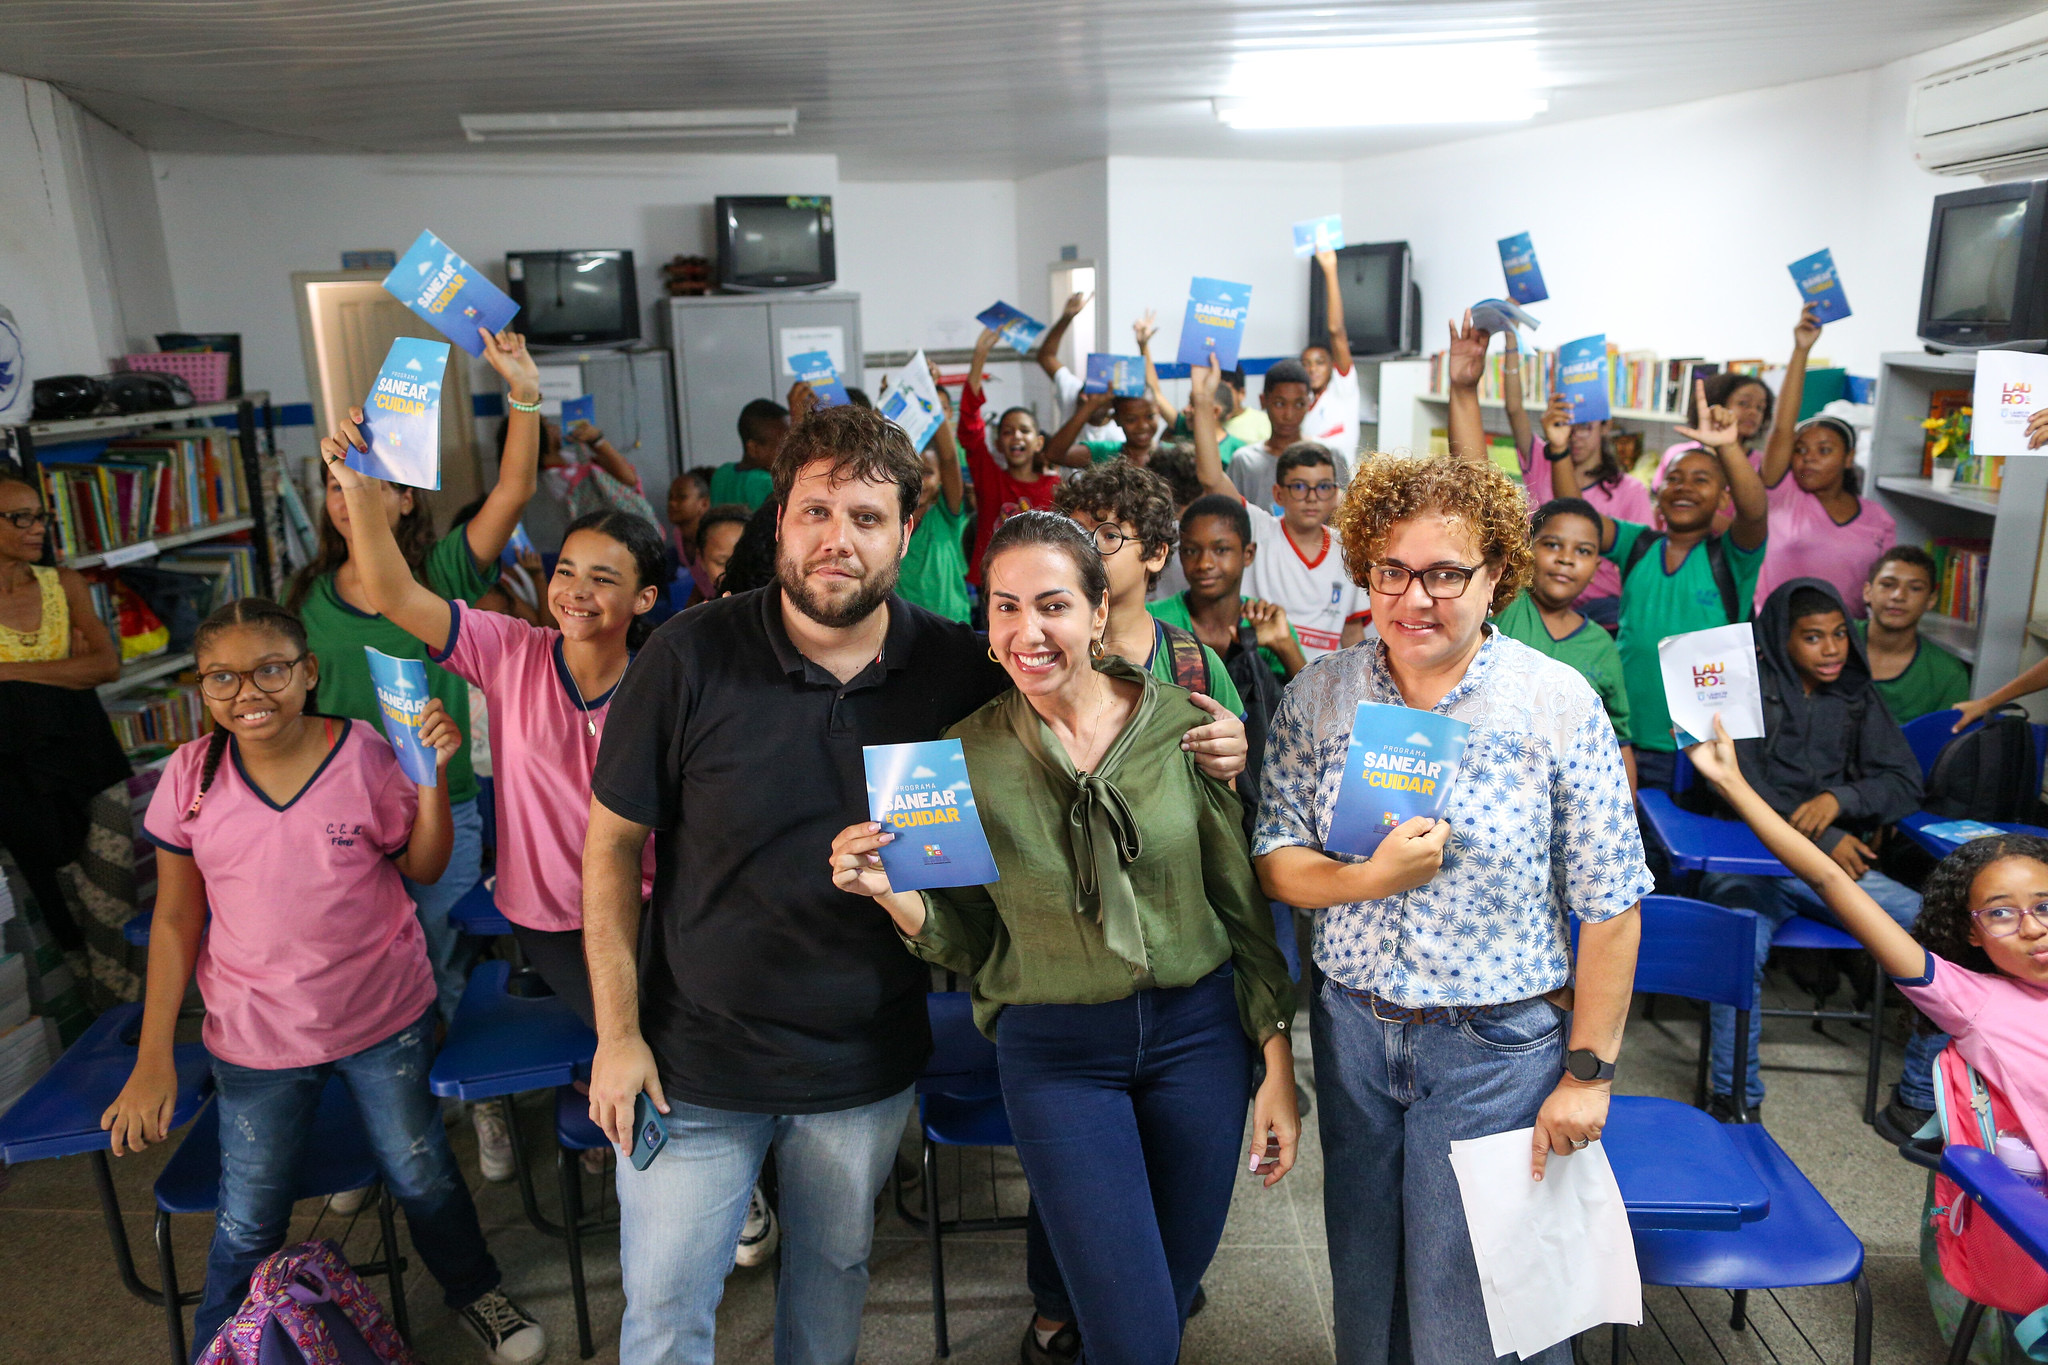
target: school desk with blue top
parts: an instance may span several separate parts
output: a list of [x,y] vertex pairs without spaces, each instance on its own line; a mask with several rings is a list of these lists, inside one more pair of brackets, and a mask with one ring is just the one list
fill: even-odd
[[1638,806],[1660,845],[1666,850],[1674,871],[1703,874],[1712,873],[1784,877],[1788,873],[1745,823],[1699,814],[1679,808],[1669,793],[1657,788],[1643,788],[1637,795]]
[[1732,1141],[1727,1127],[1702,1110],[1675,1101],[1620,1095],[1610,1101],[1610,1113],[1601,1140],[1634,1229],[1729,1231],[1766,1217],[1770,1209],[1769,1194],[1760,1177]]
[[1899,829],[1934,858],[1944,858],[1975,839],[1990,836],[1980,833],[1957,837],[1955,832],[1943,827],[1958,824],[1981,824],[1993,832],[2048,838],[2048,829],[2028,824],[1999,822],[1964,822],[1922,812],[1907,817],[1899,822]]

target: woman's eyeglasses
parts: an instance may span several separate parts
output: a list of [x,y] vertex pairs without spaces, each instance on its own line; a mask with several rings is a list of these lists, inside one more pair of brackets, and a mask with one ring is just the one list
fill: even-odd
[[28,531],[47,527],[51,520],[51,516],[47,511],[39,510],[22,509],[0,513],[0,518],[5,518],[17,531]]
[[2031,917],[2043,933],[2048,933],[2048,901],[2027,908],[2003,905],[1985,907],[1971,912],[1971,917],[1988,936],[2000,938],[2011,937],[2019,931],[2023,918]]
[[1463,595],[1471,579],[1484,565],[1465,567],[1439,565],[1417,570],[1393,563],[1376,563],[1367,569],[1368,586],[1375,592],[1397,597],[1406,593],[1411,581],[1420,580],[1427,596],[1435,600],[1455,599]]
[[200,680],[201,691],[213,700],[231,701],[240,693],[242,679],[248,679],[263,693],[275,693],[281,691],[290,683],[296,666],[308,656],[303,654],[289,661],[264,663],[251,670],[236,670],[220,669],[205,673]]

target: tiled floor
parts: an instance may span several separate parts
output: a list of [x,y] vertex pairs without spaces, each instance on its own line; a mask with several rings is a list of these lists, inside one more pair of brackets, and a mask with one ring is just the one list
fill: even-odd
[[[1942,1359],[1917,1260],[1917,1226],[1925,1179],[1861,1124],[1863,1034],[1835,1024],[1826,1038],[1799,1021],[1772,1020],[1766,1030],[1769,1129],[1865,1242],[1876,1313],[1876,1362],[1917,1365]],[[76,1158],[17,1167],[0,1201],[0,1362],[154,1362],[167,1355],[161,1312],[126,1295],[115,1276],[86,1160]],[[1242,1179],[1222,1247],[1205,1281],[1210,1307],[1189,1326],[1183,1361],[1302,1365],[1333,1360],[1319,1149],[1310,1119],[1299,1167],[1272,1192]],[[1646,1299],[1655,1319],[1630,1338],[1638,1361],[1849,1361],[1850,1291],[1834,1287],[1753,1299],[1754,1330],[1729,1333],[1726,1295],[1651,1290]],[[1009,1365],[1029,1312],[1021,1232],[949,1237],[945,1252],[953,1357],[964,1365]],[[932,1356],[929,1265],[923,1237],[897,1218],[885,1199],[878,1221],[860,1358],[872,1362],[919,1362]],[[511,1291],[546,1321],[556,1362],[576,1359],[571,1304],[562,1247],[527,1225],[514,1186],[477,1184],[478,1205]],[[1631,1027],[1621,1083],[1626,1091],[1688,1098],[1697,1027],[1692,1022],[1646,1023],[1639,1017]],[[720,1362],[770,1361],[774,1286],[766,1268],[734,1273],[720,1312]],[[477,1362],[482,1356],[441,1305],[431,1280],[416,1264],[408,1278],[416,1347],[427,1362]],[[993,1191],[1008,1211],[1022,1207],[1022,1181],[1008,1152],[963,1154],[964,1178],[949,1152],[941,1173],[941,1196],[950,1210],[957,1185],[976,1207]],[[621,1300],[615,1234],[592,1238],[587,1264],[599,1362],[616,1362]],[[148,1279],[155,1280],[148,1193],[165,1148],[114,1163],[130,1233]],[[539,1170],[542,1207],[554,1209],[546,1104],[531,1096],[523,1122]],[[172,1221],[179,1265],[196,1283],[211,1221],[183,1216]],[[366,1214],[347,1240],[350,1251],[367,1257],[375,1240],[375,1219]],[[473,1138],[466,1122],[453,1131],[464,1168],[474,1170]],[[314,1230],[318,1205],[307,1205],[295,1234]],[[1587,1361],[1606,1365],[1605,1340],[1588,1344]],[[317,1220],[318,1235],[335,1233],[332,1215]],[[1301,1074],[1312,1084],[1303,1037]],[[1886,1055],[1890,1073],[1899,1066],[1896,1046]]]

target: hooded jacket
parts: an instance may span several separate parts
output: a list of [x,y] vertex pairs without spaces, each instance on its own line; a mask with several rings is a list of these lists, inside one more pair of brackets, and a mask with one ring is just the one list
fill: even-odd
[[1755,621],[1765,738],[1739,741],[1735,745],[1743,776],[1773,809],[1787,817],[1800,805],[1826,791],[1841,805],[1835,821],[1815,842],[1830,853],[1847,833],[1866,835],[1917,810],[1922,796],[1921,769],[1898,725],[1876,691],[1861,638],[1852,629],[1841,675],[1808,694],[1790,655],[1791,599],[1796,591],[1806,587],[1823,594],[1848,616],[1837,588],[1822,579],[1798,578],[1781,584],[1767,598]]

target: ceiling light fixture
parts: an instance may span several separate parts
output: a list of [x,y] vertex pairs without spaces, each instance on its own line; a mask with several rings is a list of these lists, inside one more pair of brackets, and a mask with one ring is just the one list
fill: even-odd
[[788,136],[794,133],[798,115],[795,108],[778,109],[744,109],[495,114],[462,114],[459,121],[469,142],[636,140],[754,136]]
[[1526,120],[1549,108],[1533,42],[1508,40],[1420,45],[1392,44],[1240,53],[1232,69],[1232,94],[1211,100],[1217,121],[1236,129],[1259,130],[1505,122]]

